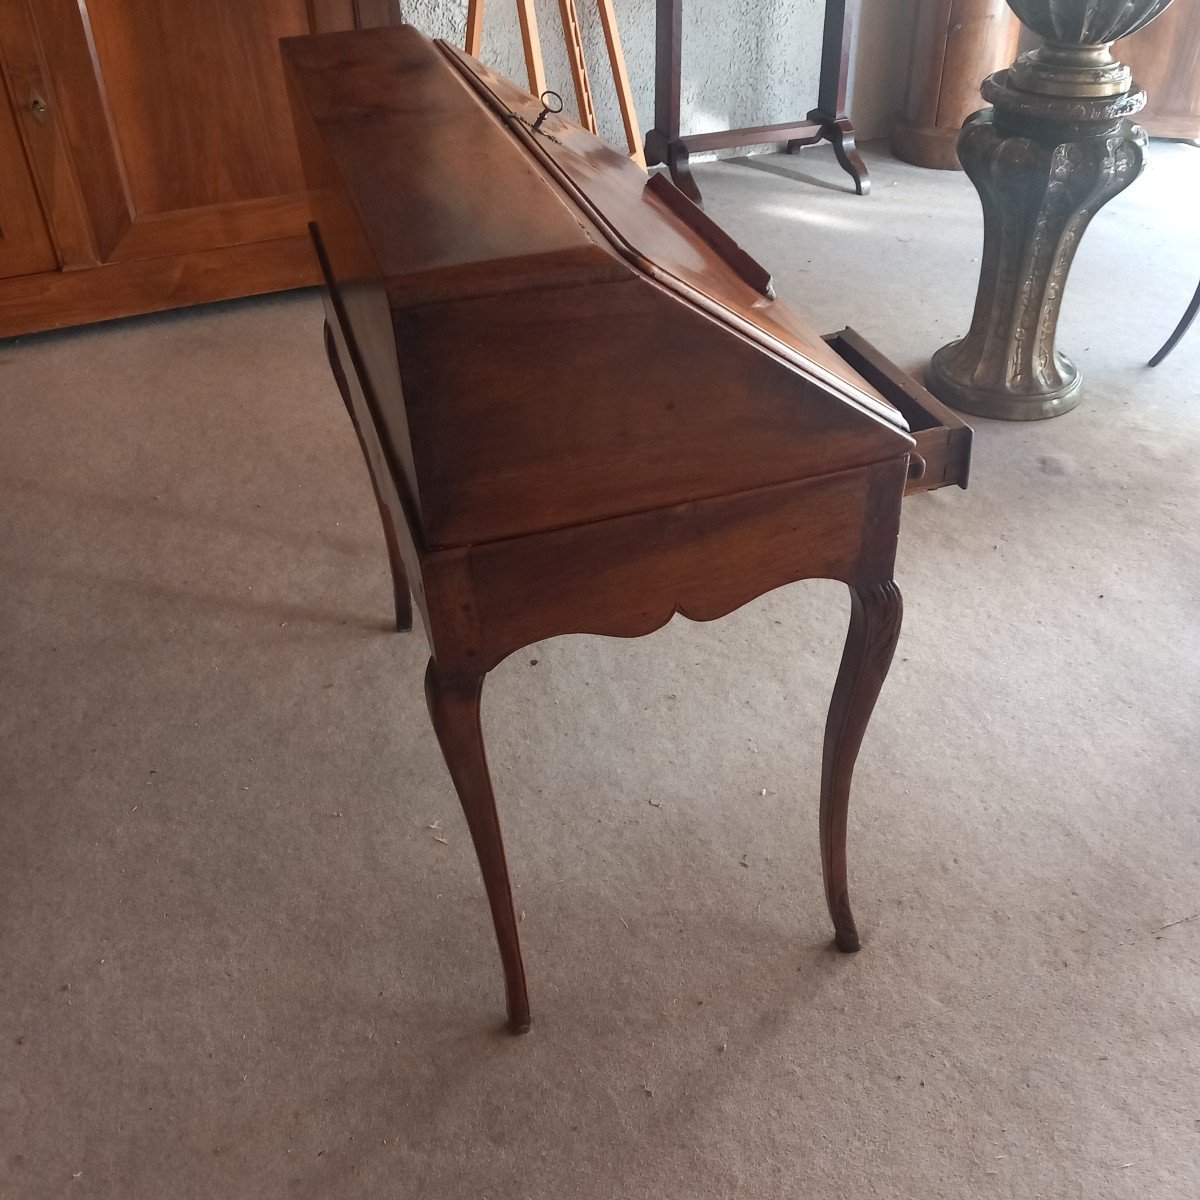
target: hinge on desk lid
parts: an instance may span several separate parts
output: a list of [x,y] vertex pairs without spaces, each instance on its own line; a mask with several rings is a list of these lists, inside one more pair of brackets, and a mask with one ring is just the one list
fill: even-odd
[[749,286],[770,301],[776,298],[770,273],[743,249],[701,209],[681,191],[675,185],[665,173],[650,174],[645,190],[658,198],[720,256],[723,261]]

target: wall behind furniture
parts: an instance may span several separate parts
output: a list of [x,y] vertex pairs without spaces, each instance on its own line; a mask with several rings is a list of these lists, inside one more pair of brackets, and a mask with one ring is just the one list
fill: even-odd
[[[816,101],[824,0],[684,0],[683,132],[689,133],[802,119]],[[902,106],[914,14],[909,0],[863,0],[859,40],[852,74],[850,110],[860,138],[883,137]],[[615,0],[616,11],[643,134],[653,123],[655,0]],[[621,124],[594,0],[576,0],[597,113],[603,135],[621,145]],[[526,82],[515,0],[486,0],[483,61],[518,82]],[[571,113],[575,105],[556,0],[537,0],[537,10],[549,86],[561,92]],[[404,17],[427,34],[463,45],[467,0],[405,0]]]

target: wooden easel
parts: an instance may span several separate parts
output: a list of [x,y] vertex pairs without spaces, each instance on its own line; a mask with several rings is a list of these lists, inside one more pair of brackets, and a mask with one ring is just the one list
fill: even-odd
[[[641,167],[646,166],[640,131],[612,0],[596,0],[598,8],[629,154]],[[593,133],[599,133],[575,0],[558,0],[567,52],[578,106],[580,124]],[[534,0],[516,0],[530,93],[540,97],[547,89],[543,58]],[[482,47],[484,0],[469,0],[466,28],[465,51],[474,57],[479,57]]]

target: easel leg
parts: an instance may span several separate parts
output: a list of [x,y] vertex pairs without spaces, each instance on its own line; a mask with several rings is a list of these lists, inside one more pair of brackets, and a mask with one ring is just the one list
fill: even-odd
[[691,171],[688,150],[680,143],[673,143],[668,146],[667,155],[667,166],[674,184],[698,206],[703,207],[703,199]]
[[848,118],[840,117],[829,125],[826,130],[826,135],[830,140],[839,163],[854,181],[857,194],[861,196],[869,195],[870,189],[870,179],[865,163],[857,151],[853,127]]
[[902,621],[902,599],[895,581],[888,580],[871,585],[851,588],[851,614],[850,625],[828,715],[825,738],[820,811],[820,840],[825,890],[838,948],[847,953],[859,950],[860,943],[850,906],[847,877],[846,848],[848,803],[854,766],[869,719],[892,660]]
[[619,33],[613,0],[598,0],[598,7],[620,112],[630,156],[643,170],[647,167],[642,144],[642,137],[630,84],[627,66]]
[[466,21],[465,50],[468,55],[478,58],[481,54],[484,13],[484,0],[469,0]]
[[861,0],[826,0],[817,106],[807,114],[809,121],[820,123],[821,127],[815,136],[789,144],[788,150],[822,140],[831,141],[840,166],[853,178],[858,196],[868,195],[870,189],[869,174],[855,146],[853,126],[847,116],[848,89],[852,49],[856,42],[856,34]]
[[546,77],[534,0],[517,0],[518,15],[530,91],[533,96],[540,97],[547,89]]
[[432,657],[427,668],[425,687],[429,713],[470,830],[487,892],[504,971],[509,1027],[514,1034],[525,1033],[531,1025],[525,976],[503,842],[482,736],[480,706],[483,677],[448,678],[441,675]]
[[846,117],[832,117],[818,109],[808,112],[809,121],[821,122],[821,128],[811,136],[789,140],[786,149],[790,153],[825,140],[831,143],[840,166],[850,175],[854,182],[856,193],[862,197],[870,193],[870,182],[868,170],[857,150],[852,122]]

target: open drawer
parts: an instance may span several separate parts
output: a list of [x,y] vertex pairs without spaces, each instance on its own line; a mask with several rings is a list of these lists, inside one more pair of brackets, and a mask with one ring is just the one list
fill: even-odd
[[904,416],[916,441],[916,452],[925,462],[925,471],[916,478],[909,477],[905,495],[932,490],[952,484],[967,488],[971,456],[972,430],[962,419],[850,327],[825,336],[824,341]]

